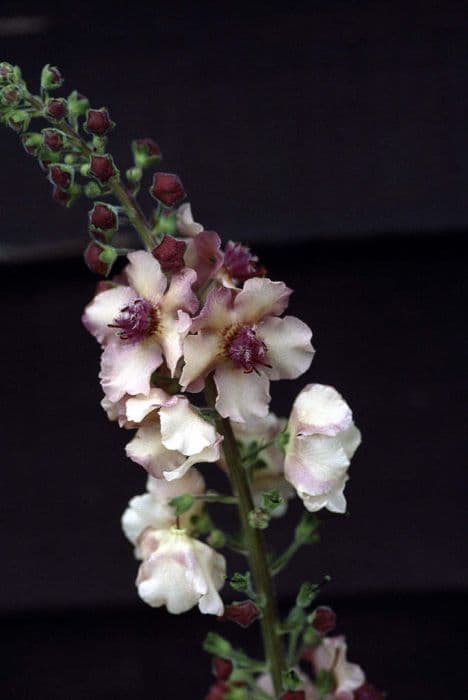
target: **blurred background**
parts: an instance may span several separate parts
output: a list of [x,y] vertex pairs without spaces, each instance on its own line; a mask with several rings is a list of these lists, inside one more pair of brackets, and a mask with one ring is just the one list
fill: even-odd
[[[37,86],[43,63],[58,64],[67,79],[67,93],[75,88],[89,96],[93,107],[108,106],[117,125],[109,146],[122,170],[131,165],[130,139],[149,136],[159,143],[165,155],[163,169],[182,175],[196,219],[222,236],[251,243],[274,279],[283,279],[295,290],[290,309],[313,328],[317,353],[309,373],[299,382],[279,383],[273,389],[273,408],[284,415],[305,380],[336,385],[351,405],[363,436],[347,488],[349,516],[322,516],[322,543],[305,551],[278,580],[281,604],[286,610],[301,580],[333,577],[320,599],[338,611],[338,631],[347,633],[350,659],[363,665],[370,680],[396,699],[463,697],[461,609],[466,590],[464,514],[466,364],[464,236],[468,225],[468,10],[465,2],[390,2],[338,1],[222,7],[222,3],[152,3],[151,8],[119,2],[43,4],[3,0],[0,10],[0,59],[20,64],[30,87]],[[3,556],[0,605],[3,668],[0,672],[0,698],[45,699],[202,698],[210,682],[209,661],[198,646],[209,627],[255,648],[255,632],[242,633],[194,613],[178,619],[140,604],[133,584],[137,566],[118,521],[130,497],[144,491],[145,472],[125,458],[122,447],[130,436],[107,421],[99,406],[98,347],[80,325],[81,311],[93,294],[95,281],[80,259],[87,237],[87,200],[66,211],[50,201],[50,185],[11,131],[1,130],[0,239],[2,318],[2,373],[0,550]],[[292,507],[288,517],[291,528],[301,509]]]

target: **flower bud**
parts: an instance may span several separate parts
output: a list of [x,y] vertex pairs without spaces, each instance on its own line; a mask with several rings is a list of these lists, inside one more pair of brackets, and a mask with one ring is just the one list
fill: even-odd
[[248,513],[248,517],[249,523],[252,528],[258,529],[262,530],[267,528],[270,521],[270,514],[261,507],[257,507]]
[[86,121],[84,127],[87,132],[94,135],[103,136],[113,129],[115,125],[113,121],[111,120],[107,109],[105,107],[98,110],[92,109],[87,110]]
[[241,627],[246,628],[252,624],[259,616],[259,610],[253,601],[249,600],[244,601],[225,606],[224,615],[220,618],[224,621],[227,620],[235,622]]
[[179,176],[172,174],[159,172],[154,174],[152,186],[150,192],[152,196],[164,205],[170,207],[186,196],[184,188]]
[[33,156],[37,155],[41,147],[43,142],[43,138],[41,134],[32,132],[28,132],[30,133],[25,133],[21,136],[21,140],[26,153]]
[[75,89],[69,96],[67,101],[68,109],[70,116],[75,117],[79,117],[85,114],[89,106],[89,102],[88,98],[83,95],[79,93]]
[[102,190],[98,183],[93,181],[91,181],[85,184],[84,191],[85,195],[91,199],[93,199],[101,195],[102,194]]
[[94,233],[103,233],[108,238],[118,230],[119,221],[116,209],[111,205],[101,202],[96,202],[89,214],[89,222],[90,230]]
[[382,693],[373,686],[367,683],[361,686],[361,687],[354,691],[354,700],[384,700],[384,694]]
[[143,138],[132,141],[132,148],[135,164],[138,168],[144,169],[158,163],[162,158],[162,154],[160,148],[152,139],[147,138]]
[[45,107],[45,115],[50,118],[56,121],[60,121],[66,116],[67,112],[67,105],[65,100],[61,98],[57,98],[48,100]]
[[62,164],[58,165],[51,165],[48,169],[48,178],[51,183],[63,190],[67,190],[73,182],[74,178],[74,173],[73,168]]
[[184,255],[186,249],[186,245],[183,241],[179,241],[172,237],[165,235],[160,243],[153,249],[152,254],[160,263],[163,271],[174,273],[178,272],[185,266]]
[[64,80],[58,68],[47,63],[42,70],[41,77],[41,89],[46,90],[57,89],[63,84]]
[[71,205],[76,198],[71,192],[65,191],[58,187],[54,185],[52,192],[52,199],[57,203],[63,206],[67,207],[71,206]]
[[0,62],[0,86],[4,85],[8,85],[18,83],[21,79],[21,72],[18,66],[13,66],[12,64],[5,62]]
[[22,98],[23,94],[23,90],[19,86],[13,85],[8,85],[0,89],[0,104],[9,107],[13,107],[17,106],[20,102]]
[[9,115],[8,120],[8,124],[15,132],[20,133],[26,131],[29,126],[31,118],[28,112],[21,110],[17,110],[10,114]]
[[312,627],[323,636],[334,629],[336,625],[336,614],[330,607],[326,606],[319,606],[315,611],[313,616]]
[[61,132],[55,129],[44,129],[42,132],[44,145],[50,150],[56,152],[60,151],[63,146],[63,136]]
[[224,681],[228,679],[231,674],[233,670],[233,664],[229,659],[225,659],[221,657],[214,657],[212,661],[212,670],[215,677],[219,680]]
[[138,167],[133,167],[126,170],[126,177],[129,182],[134,185],[138,184],[141,181],[142,177],[142,170]]
[[117,258],[117,254],[114,248],[96,243],[97,242],[90,242],[87,247],[84,254],[84,259],[86,264],[90,271],[98,275],[107,276],[110,272],[113,264]]
[[116,175],[118,171],[115,166],[111,155],[106,154],[102,156],[96,155],[91,157],[90,168],[90,172],[95,178],[101,182],[106,182]]

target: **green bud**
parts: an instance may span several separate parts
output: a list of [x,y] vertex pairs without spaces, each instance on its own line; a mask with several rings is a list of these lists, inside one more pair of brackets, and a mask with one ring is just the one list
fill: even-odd
[[89,177],[90,171],[90,165],[89,163],[85,163],[80,166],[80,174],[84,177]]
[[21,80],[21,74],[20,69],[7,62],[0,62],[0,86],[13,84]]
[[[101,188],[97,182],[93,181],[86,183],[83,191],[87,197],[93,199],[100,196],[102,192]],[[65,162],[67,162],[66,159],[65,157]]]
[[118,255],[116,251],[112,246],[106,245],[102,245],[102,251],[99,256],[100,260],[107,265],[112,266],[116,259],[117,259]]
[[302,685],[301,680],[295,670],[291,668],[283,672],[283,687],[287,690],[295,691],[301,689]]
[[77,159],[77,155],[70,153],[69,153],[64,156],[64,163],[68,165],[72,165],[76,163]]
[[251,578],[250,572],[246,572],[246,574],[242,574],[236,571],[230,580],[230,585],[234,590],[245,593],[250,593],[252,589]]
[[248,517],[249,523],[252,528],[262,530],[267,528],[269,524],[270,520],[270,516],[268,512],[262,508],[256,507],[255,509],[249,512]]
[[134,140],[132,143],[132,149],[135,165],[139,168],[144,169],[152,166],[159,162],[162,158],[162,155],[158,145],[151,139],[147,138]]
[[207,540],[208,544],[214,548],[219,549],[225,546],[226,542],[226,538],[224,533],[218,529],[213,529]]
[[211,532],[213,528],[213,525],[210,517],[208,513],[203,513],[200,515],[193,515],[190,519],[191,524],[195,531],[200,535],[205,535]]
[[306,623],[307,619],[303,609],[295,605],[290,611],[286,620],[284,626],[287,631],[296,631],[302,629]]
[[56,89],[62,86],[64,81],[62,76],[58,68],[47,63],[42,70],[41,75],[41,88],[46,91]]
[[302,585],[297,596],[296,601],[297,605],[302,608],[306,608],[310,606],[315,599],[318,594],[320,589],[318,585],[306,582],[302,584]]
[[234,687],[229,690],[227,694],[224,695],[225,700],[249,700],[250,695],[249,694],[249,690],[245,687]]
[[139,167],[134,167],[132,168],[127,169],[126,173],[126,177],[128,181],[132,184],[137,184],[141,181],[142,177],[142,171]]
[[315,681],[316,687],[318,691],[321,698],[325,697],[329,693],[334,690],[335,684],[335,680],[332,672],[326,670],[322,670],[317,673]]
[[295,530],[295,539],[304,544],[312,544],[318,540],[318,536],[317,531],[319,522],[317,516],[314,514],[309,512],[305,512]]
[[75,89],[69,96],[67,101],[68,103],[68,113],[73,117],[78,117],[83,116],[86,112],[89,106],[89,99],[79,93]]
[[21,137],[21,140],[24,148],[28,154],[33,156],[37,155],[42,146],[42,134],[33,132],[24,133]]
[[321,637],[317,631],[311,626],[308,626],[304,632],[303,637],[303,641],[304,645],[309,646],[317,646],[321,641]]
[[7,107],[15,107],[21,102],[23,95],[23,90],[21,86],[17,85],[7,85],[0,89],[0,104]]
[[280,493],[275,489],[262,493],[262,501],[263,509],[270,513],[274,512],[277,508],[283,504],[284,500]]
[[209,632],[203,644],[203,648],[206,652],[215,656],[219,656],[222,658],[229,658],[232,654],[233,650],[231,644],[225,639],[219,635],[213,632]]
[[183,494],[176,497],[169,501],[169,505],[174,509],[176,516],[179,516],[186,512],[194,505],[195,499],[193,495],[189,494]]
[[167,214],[163,211],[158,218],[154,227],[154,232],[158,234],[165,235],[173,235],[177,233],[176,213],[171,211],[171,212]]
[[30,115],[26,112],[21,110],[17,110],[12,112],[8,116],[8,125],[14,130],[18,133],[26,131],[29,126],[31,119]]

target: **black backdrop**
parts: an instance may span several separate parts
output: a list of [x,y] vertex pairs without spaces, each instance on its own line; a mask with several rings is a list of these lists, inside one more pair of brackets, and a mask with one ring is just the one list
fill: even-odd
[[[192,7],[156,3],[151,10],[86,3],[50,8],[6,2],[0,18],[1,51],[5,58],[21,64],[31,82],[47,60],[61,65],[70,86],[88,94],[95,106],[108,105],[117,124],[111,147],[121,163],[129,163],[128,140],[136,136],[154,136],[167,155],[165,166],[182,174],[198,219],[224,236],[253,241],[274,279],[282,278],[296,290],[290,309],[313,327],[317,354],[306,380],[335,384],[352,405],[365,439],[353,463],[349,490],[350,517],[323,517],[322,541],[278,581],[282,604],[287,605],[300,577],[334,577],[323,598],[335,603],[351,645],[351,655],[394,698],[436,698],[460,691],[462,681],[456,673],[462,647],[459,609],[467,581],[463,558],[464,394],[463,296],[466,265],[461,248],[466,225],[467,139],[465,130],[468,16],[462,3],[412,3],[318,2],[289,9],[262,5],[225,12],[217,4]],[[3,131],[0,199],[2,276],[2,495],[0,549],[3,555],[1,608],[5,666],[2,697],[48,698],[202,697],[209,680],[201,653],[187,654],[187,631],[200,640],[209,622],[194,615],[177,620],[139,605],[133,586],[135,562],[119,530],[119,517],[129,497],[143,490],[144,476],[121,452],[128,435],[107,424],[98,404],[97,348],[78,321],[95,284],[77,257],[85,235],[86,203],[68,212],[48,202],[48,184],[22,151],[13,133]],[[273,407],[284,414],[301,383],[276,387]],[[184,673],[180,675],[173,651],[184,645]]]

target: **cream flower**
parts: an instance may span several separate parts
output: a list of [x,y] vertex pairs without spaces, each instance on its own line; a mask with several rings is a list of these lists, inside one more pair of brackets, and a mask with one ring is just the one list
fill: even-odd
[[136,581],[140,598],[153,607],[166,606],[168,611],[174,614],[179,614],[193,608],[197,603],[201,612],[206,614],[221,615],[225,609],[218,593],[224,583],[226,575],[226,563],[224,557],[205,544],[188,536],[184,530],[172,528],[168,530],[147,530],[142,534],[139,544],[143,560]]
[[178,233],[182,236],[191,237],[195,237],[203,231],[203,225],[194,221],[190,203],[187,202],[179,206],[176,213],[176,222]]
[[185,269],[173,275],[169,286],[158,261],[148,252],[138,251],[128,255],[129,263],[125,271],[130,286],[120,285],[98,294],[86,308],[82,319],[85,326],[105,349],[102,356],[100,378],[105,394],[110,401],[117,402],[125,395],[147,394],[150,389],[151,374],[163,363],[163,356],[173,377],[178,362],[182,354],[182,342],[190,327],[190,315],[198,309],[198,301],[191,288],[197,278],[193,270]]
[[314,512],[324,507],[333,512],[343,513],[346,509],[346,502],[343,492],[348,477],[347,473],[351,458],[361,441],[360,433],[353,423],[351,410],[339,393],[332,387],[316,384],[310,384],[303,389],[295,400],[288,426],[290,438],[286,447],[285,464],[285,477],[295,487],[307,510]]
[[313,660],[315,671],[317,673],[323,670],[332,672],[335,680],[336,686],[332,694],[327,694],[326,700],[353,700],[354,695],[354,691],[361,687],[365,680],[365,674],[359,665],[348,662],[346,658],[347,646],[344,636],[337,636],[335,637],[327,637],[323,639],[319,647],[314,651]]
[[217,390],[216,408],[221,415],[238,422],[267,416],[270,398],[269,385],[270,379],[295,378],[307,370],[312,360],[311,331],[303,322],[294,317],[277,318],[286,308],[291,291],[282,283],[263,278],[253,278],[246,281],[242,291],[220,287],[212,289],[201,312],[193,321],[191,330],[194,334],[187,336],[184,341],[184,354],[185,364],[180,381],[182,386],[190,391],[200,391],[208,374],[213,371]]
[[[135,545],[135,554],[136,558],[142,558],[138,542],[140,535],[148,528],[157,529],[167,529],[176,524],[176,516],[173,508],[168,504],[172,499],[183,494],[190,494],[194,496],[201,496],[205,491],[205,483],[201,474],[195,469],[191,469],[186,475],[177,480],[169,482],[163,479],[148,478],[147,485],[147,493],[132,498],[122,517],[121,522],[124,533],[131,543]],[[203,507],[202,501],[195,501],[194,505],[179,517],[180,526],[190,533],[192,516],[200,512]]]

